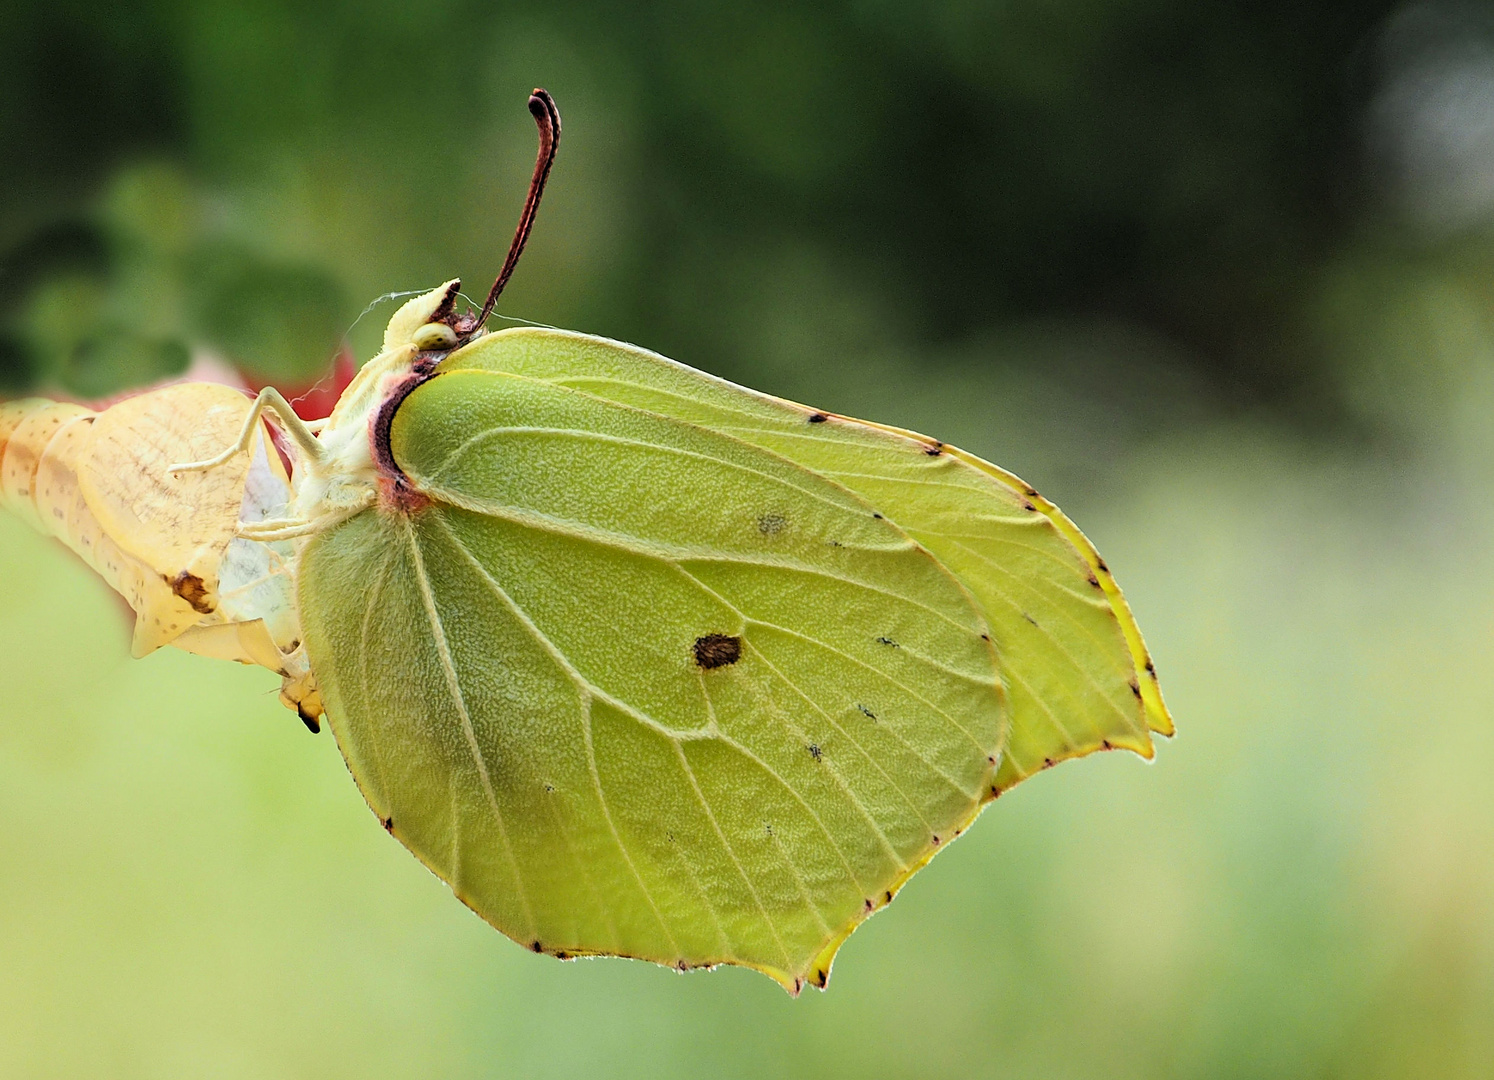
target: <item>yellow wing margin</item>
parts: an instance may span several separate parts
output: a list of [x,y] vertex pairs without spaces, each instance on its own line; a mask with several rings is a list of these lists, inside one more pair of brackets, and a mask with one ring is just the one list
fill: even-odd
[[[977,469],[1028,500],[1044,515],[1083,558],[1093,571],[1118,620],[1138,675],[1138,686],[1149,730],[1166,738],[1175,735],[1174,723],[1162,695],[1154,664],[1131,609],[1107,564],[1087,537],[1065,513],[1019,477],[967,451],[940,443],[921,434],[887,425],[846,417],[838,417],[843,420],[940,447],[942,451]],[[802,408],[795,403],[784,403]]]

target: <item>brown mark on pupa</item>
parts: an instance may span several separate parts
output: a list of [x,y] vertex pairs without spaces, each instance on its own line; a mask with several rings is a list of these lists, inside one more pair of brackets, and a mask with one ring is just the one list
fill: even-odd
[[173,592],[188,603],[198,614],[210,614],[216,609],[208,597],[208,591],[204,579],[183,570],[175,579],[166,579]]
[[700,667],[708,670],[732,664],[738,661],[741,655],[741,638],[717,633],[710,633],[696,639],[693,646],[695,661]]

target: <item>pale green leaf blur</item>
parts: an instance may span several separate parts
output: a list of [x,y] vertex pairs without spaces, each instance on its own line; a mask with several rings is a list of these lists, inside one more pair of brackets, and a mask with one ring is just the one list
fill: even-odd
[[[1486,1077],[1494,1060],[1494,115],[1494,29],[1479,6],[1279,2],[1251,16],[1182,0],[733,6],[474,5],[89,4],[13,3],[0,16],[0,128],[9,174],[0,201],[0,374],[7,385],[101,395],[178,370],[206,351],[266,378],[310,381],[369,299],[462,275],[479,294],[500,263],[533,157],[528,88],[550,88],[566,120],[560,165],[504,313],[627,339],[773,393],[937,435],[1017,472],[1065,509],[1104,553],[1148,638],[1179,733],[1152,762],[1106,753],[1041,774],[1006,795],[841,950],[828,991],[795,1000],[750,971],[680,974],[631,961],[560,962],[523,951],[484,925],[377,825],[327,736],[313,737],[276,702],[274,677],[173,651],[131,662],[123,609],[76,559],[6,515],[0,532],[0,1075],[35,1077],[937,1076],[988,1077]],[[390,307],[357,323],[351,341],[367,357]]]

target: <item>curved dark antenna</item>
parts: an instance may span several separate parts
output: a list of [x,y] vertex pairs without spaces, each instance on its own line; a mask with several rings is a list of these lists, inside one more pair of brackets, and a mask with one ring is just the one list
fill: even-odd
[[522,213],[514,234],[505,262],[490,291],[475,324],[474,329],[483,326],[495,307],[498,298],[513,273],[528,238],[558,147],[561,131],[560,115],[553,99],[544,88],[535,88],[528,101],[529,110],[534,117],[539,133],[539,147],[535,167]]

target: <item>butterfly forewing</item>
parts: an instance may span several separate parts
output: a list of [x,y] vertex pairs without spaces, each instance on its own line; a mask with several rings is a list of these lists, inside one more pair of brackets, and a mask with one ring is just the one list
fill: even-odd
[[1141,634],[1108,569],[1088,541],[1065,516],[1022,481],[979,458],[922,436],[833,415],[750,391],[636,347],[571,332],[519,327],[489,335],[446,360],[444,368],[512,372],[725,434],[804,466],[862,499],[935,555],[971,591],[991,629],[1010,699],[1011,730],[996,787],[999,791],[1051,763],[1103,748],[1125,747],[1151,757],[1150,730],[1170,735],[1172,728]]

